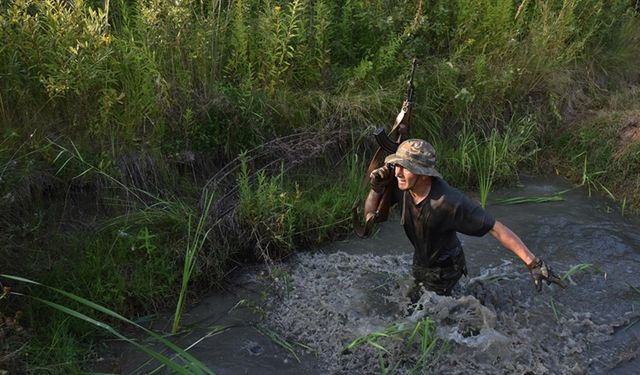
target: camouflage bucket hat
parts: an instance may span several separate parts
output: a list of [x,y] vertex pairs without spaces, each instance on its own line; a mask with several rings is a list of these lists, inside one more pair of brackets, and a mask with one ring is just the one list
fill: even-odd
[[435,150],[431,144],[423,140],[417,139],[409,139],[400,144],[395,153],[386,157],[385,163],[390,164],[397,164],[407,169],[414,174],[432,176],[442,178],[439,172],[435,169],[436,157]]

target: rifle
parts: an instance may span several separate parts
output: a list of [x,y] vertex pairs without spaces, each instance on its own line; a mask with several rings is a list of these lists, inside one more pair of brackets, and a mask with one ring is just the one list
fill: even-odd
[[[390,132],[387,134],[383,128],[376,128],[373,133],[374,136],[379,145],[369,164],[367,171],[363,179],[363,187],[368,185],[371,172],[383,164],[385,153],[392,154],[396,151],[400,143],[408,138],[412,111],[414,100],[414,93],[415,89],[413,82],[417,59],[412,59],[412,67],[407,89],[401,110],[396,117]],[[394,178],[391,183],[387,186],[379,203],[376,211],[376,215],[368,220],[362,225],[360,221],[360,214],[358,213],[359,203],[357,199],[352,208],[352,219],[354,227],[354,231],[359,237],[364,238],[368,237],[371,233],[374,224],[386,220],[388,215],[393,191],[397,182]]]

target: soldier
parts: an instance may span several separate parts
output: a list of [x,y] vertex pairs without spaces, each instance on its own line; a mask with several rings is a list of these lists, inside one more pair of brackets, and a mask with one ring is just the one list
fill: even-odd
[[[396,203],[401,207],[401,223],[414,248],[412,272],[415,279],[415,285],[410,295],[413,303],[419,298],[420,285],[440,295],[449,295],[463,274],[467,275],[464,253],[457,232],[474,236],[483,236],[488,232],[498,240],[500,244],[518,256],[528,267],[538,292],[542,287],[542,280],[565,287],[563,283],[543,260],[535,256],[515,233],[458,190],[448,185],[435,168],[436,156],[434,148],[426,141],[418,139],[409,139],[400,144],[396,152],[385,159],[385,165],[373,171],[370,176],[371,189],[365,204],[365,219],[371,219],[375,222],[385,220],[378,217],[377,207],[387,186],[393,189],[392,205]],[[397,181],[397,187],[389,184],[394,177]]]

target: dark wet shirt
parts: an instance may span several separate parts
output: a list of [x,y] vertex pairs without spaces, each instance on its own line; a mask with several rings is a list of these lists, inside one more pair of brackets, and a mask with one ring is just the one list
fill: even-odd
[[396,188],[394,192],[394,198],[403,216],[402,222],[405,232],[415,249],[413,263],[418,266],[429,267],[442,262],[448,258],[459,254],[461,250],[461,245],[457,236],[457,232],[473,236],[483,236],[492,229],[495,223],[494,217],[458,190],[448,185],[444,180],[433,177],[431,189],[427,197],[419,203],[415,205],[409,192],[404,192]]

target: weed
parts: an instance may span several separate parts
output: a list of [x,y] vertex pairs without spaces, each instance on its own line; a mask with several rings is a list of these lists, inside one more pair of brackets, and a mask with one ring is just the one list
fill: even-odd
[[[177,373],[182,374],[214,374],[210,370],[194,357],[188,353],[160,335],[143,327],[115,312],[91,301],[71,293],[55,288],[49,287],[34,281],[24,278],[0,273],[0,277],[14,281],[48,289],[56,293],[65,297],[69,301],[80,304],[94,312],[98,312],[138,329],[174,351],[181,359],[185,363],[182,366],[168,357],[151,349],[151,348],[125,336],[118,331],[108,323],[96,319],[64,305],[34,296],[30,296],[34,300],[72,317],[100,328],[141,350],[151,357],[170,368]],[[26,297],[28,296],[13,292],[13,294]]]
[[559,324],[559,314],[558,309],[553,298],[550,298],[549,303],[549,305],[553,313],[554,318],[557,324],[558,322]]
[[572,275],[577,273],[580,272],[584,272],[584,271],[592,268],[594,264],[583,263],[572,266],[567,272],[566,271],[562,277],[563,280],[565,280],[572,276]]
[[192,227],[192,219],[190,215],[188,218],[188,235],[186,252],[184,261],[181,286],[172,326],[172,333],[175,334],[178,330],[187,294],[189,282],[192,277],[198,255],[202,248],[212,228],[206,229],[205,227],[213,201],[214,195],[209,192],[205,193],[204,207],[194,230]]
[[[395,323],[379,331],[373,332],[355,339],[343,348],[343,353],[348,352],[362,346],[366,345],[371,347],[378,352],[378,357],[380,365],[380,370],[382,374],[394,374],[398,372],[401,364],[409,359],[403,358],[406,354],[396,352],[397,348],[393,349],[391,345],[394,341],[404,343],[405,350],[409,352],[409,357],[412,357],[417,345],[417,352],[418,356],[408,373],[420,372],[425,370],[430,364],[430,360],[440,355],[435,350],[441,343],[439,339],[435,336],[435,326],[433,321],[430,317],[426,317],[414,322]],[[389,366],[385,365],[385,356],[391,358],[387,361]]]
[[526,196],[497,199],[493,200],[495,204],[506,205],[529,204],[536,204],[543,203],[560,201],[564,201],[563,192],[559,192],[548,195],[540,196]]
[[591,270],[594,272],[599,274],[602,273],[606,279],[607,275],[605,271],[604,273],[597,265],[586,263],[578,264],[571,267],[562,275],[561,279],[571,281],[571,283],[575,285],[575,283],[572,278],[573,275]]
[[263,325],[258,324],[253,327],[260,333],[271,340],[273,342],[286,350],[300,363],[300,358],[296,352],[295,347],[297,346],[306,350],[314,351],[311,347],[299,342],[291,343],[281,336],[272,330],[267,327]]
[[258,172],[254,182],[249,174],[246,158],[241,158],[241,172],[238,180],[239,190],[239,217],[253,229],[253,234],[263,259],[268,260],[275,255],[287,255],[292,251],[293,243],[293,235],[295,231],[295,204],[300,198],[301,193],[297,188],[291,195],[285,190],[283,173],[271,177],[267,177],[266,171],[262,170]]

